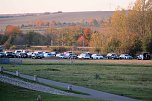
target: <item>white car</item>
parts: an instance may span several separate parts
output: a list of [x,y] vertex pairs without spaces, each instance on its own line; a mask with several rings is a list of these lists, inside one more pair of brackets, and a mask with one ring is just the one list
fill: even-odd
[[34,53],[39,55],[37,56],[41,56],[39,57],[44,58],[44,53],[41,51],[35,51]]
[[121,59],[133,59],[133,57],[127,54],[122,54],[118,57]]
[[63,53],[64,55],[65,60],[66,59],[70,57],[71,54],[72,56],[72,52],[65,52]]
[[33,53],[34,52],[28,52],[27,54],[29,59],[30,58],[31,58]]
[[45,58],[53,56],[51,53],[45,52],[47,53],[43,53]]
[[23,51],[21,50],[15,50],[14,54],[15,53],[16,54],[17,53],[21,53]]
[[56,52],[49,52],[53,55],[51,56],[56,56]]
[[32,59],[42,59],[43,57],[41,54],[37,53],[33,53],[31,56]]
[[56,57],[62,58],[66,58],[65,57],[63,53],[58,53],[60,54],[56,54]]
[[92,56],[92,59],[103,59],[103,56],[100,54],[92,54],[91,58]]
[[85,53],[83,53],[77,56],[79,57],[77,58],[82,59],[90,59],[91,58],[89,54]]

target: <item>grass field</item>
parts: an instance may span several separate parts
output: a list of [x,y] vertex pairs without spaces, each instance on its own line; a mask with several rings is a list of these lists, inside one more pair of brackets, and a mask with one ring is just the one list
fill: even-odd
[[100,101],[102,100],[88,99],[84,99],[73,97],[69,97],[57,95],[55,95],[44,93],[39,92],[31,90],[29,90],[22,88],[11,85],[4,83],[0,82],[0,101],[36,101],[36,97],[39,95],[41,95],[42,101]]
[[[14,71],[18,70],[24,73],[32,75],[37,75],[41,77],[58,81],[71,83],[77,85],[79,85],[94,89],[108,92],[121,95],[143,100],[150,101],[152,100],[152,60],[148,61],[128,60],[109,60],[109,64],[107,60],[99,60],[95,61],[89,60],[82,60],[74,61],[74,64],[69,64],[71,63],[67,60],[62,61],[58,60],[57,59],[55,64],[54,62],[56,61],[52,60],[24,60],[25,64],[21,65],[3,65],[5,69],[9,70],[10,71]],[[96,75],[100,75],[97,78]]]

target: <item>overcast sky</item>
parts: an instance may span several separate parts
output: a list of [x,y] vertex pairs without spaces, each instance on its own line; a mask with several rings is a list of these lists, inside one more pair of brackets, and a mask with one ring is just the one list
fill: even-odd
[[133,4],[136,0],[0,0],[0,14],[6,14],[23,13],[31,13],[48,12],[54,12],[58,11],[69,12],[88,11],[103,11],[114,10],[119,7],[118,6],[122,8],[127,9],[127,8],[129,4]]

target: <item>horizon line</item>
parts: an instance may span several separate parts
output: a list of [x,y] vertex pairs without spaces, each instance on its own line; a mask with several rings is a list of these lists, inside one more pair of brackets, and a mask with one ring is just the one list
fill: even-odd
[[16,15],[29,14],[36,14],[49,13],[51,14],[56,13],[71,13],[84,12],[113,12],[117,10],[90,10],[88,11],[59,11],[51,12],[47,11],[41,12],[32,12],[18,13],[0,13],[0,15]]

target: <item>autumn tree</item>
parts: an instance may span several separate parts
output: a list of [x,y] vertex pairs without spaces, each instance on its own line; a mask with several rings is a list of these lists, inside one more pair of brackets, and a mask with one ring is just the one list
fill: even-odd
[[130,31],[135,33],[138,34],[139,37],[142,42],[142,47],[143,51],[147,51],[151,52],[152,50],[151,46],[147,44],[151,44],[151,43],[150,39],[151,41],[152,31],[152,22],[151,24],[152,20],[152,0],[137,0],[134,7],[133,6],[132,10],[129,11],[128,16],[129,21],[128,22]]
[[9,25],[7,27],[6,25],[5,33],[6,35],[10,35],[20,33],[21,32],[19,28],[17,26]]
[[12,47],[10,46],[13,45],[13,42],[17,35],[18,36],[21,32],[20,30],[17,26],[10,25],[6,26],[5,33],[5,34],[8,38],[6,42],[5,40],[4,46],[7,48],[8,48]]
[[91,47],[95,47],[90,51],[101,53],[107,53],[109,50],[109,46],[108,45],[111,40],[112,36],[111,38],[111,30],[110,32],[111,28],[111,23],[110,25],[111,21],[107,19],[108,20],[104,20],[102,23],[102,27],[103,26],[101,31],[99,32],[95,31],[95,32],[91,34],[90,45]]
[[102,35],[101,37],[102,34],[98,32],[93,32],[95,33],[92,33],[90,42],[90,46],[93,47],[92,50],[94,52],[102,53],[101,52],[102,43],[103,39],[102,41]]
[[82,35],[80,35],[77,41],[77,43],[78,45],[83,47],[88,46],[89,41]]
[[133,55],[137,53],[142,51],[146,51],[151,52],[152,48],[151,49],[152,31],[152,12],[151,8],[152,4],[152,0],[138,0],[134,3],[136,4],[127,11],[123,10],[124,9],[115,11],[110,20],[107,24],[103,23],[102,26],[105,26],[101,28],[103,32],[99,34],[95,33],[92,34],[91,39],[90,45],[93,47],[101,47],[101,50],[104,52],[109,52],[124,53],[128,53]]
[[29,45],[45,45],[46,43],[46,37],[45,36],[35,32],[30,32],[25,35],[26,44]]
[[78,42],[77,42],[79,38],[82,34],[83,33],[83,29],[79,26],[66,26],[68,27],[58,28],[50,28],[46,31],[45,36],[47,36],[48,42],[54,41],[53,42],[54,45],[69,46],[74,45],[72,44],[78,45]]

